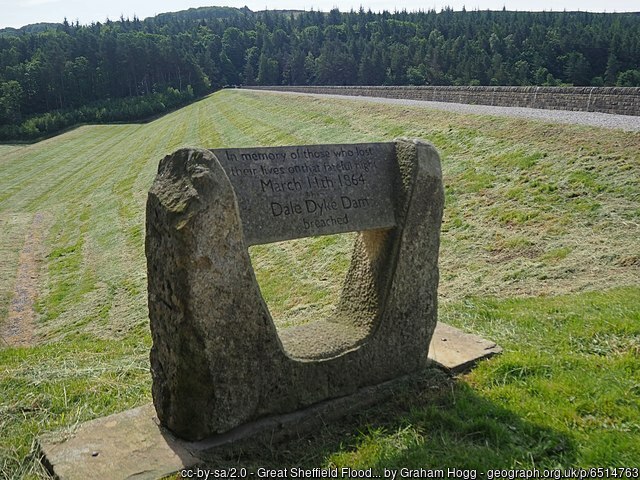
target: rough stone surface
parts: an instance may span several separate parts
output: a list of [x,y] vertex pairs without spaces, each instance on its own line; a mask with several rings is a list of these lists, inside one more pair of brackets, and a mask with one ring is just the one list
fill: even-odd
[[[359,233],[335,318],[327,319],[322,326],[295,333],[299,348],[294,356],[284,348],[256,282],[247,249],[246,230],[252,243],[275,240],[270,232],[262,239],[243,198],[252,192],[237,192],[228,170],[219,160],[220,151],[183,149],[163,159],[148,198],[146,239],[149,291],[149,308],[153,341],[151,356],[154,404],[161,423],[177,435],[188,440],[199,440],[259,418],[298,410],[328,399],[348,395],[363,387],[373,385],[423,369],[427,364],[427,350],[437,319],[438,249],[443,203],[442,176],[438,154],[430,144],[415,140],[399,139],[385,150],[390,157],[380,158],[378,166],[391,162],[386,179],[392,191],[393,228],[384,213],[380,224],[366,222],[377,217],[368,208],[354,209],[350,222],[357,228],[374,228]],[[341,344],[331,332],[336,325],[346,331],[368,332],[352,344]],[[355,145],[329,145],[326,149],[358,149]],[[291,231],[282,229],[288,239]],[[304,349],[312,341],[315,347]],[[237,156],[241,151],[228,151]],[[244,168],[252,168],[250,160]],[[341,195],[332,191],[329,196]]]
[[[155,408],[151,404],[84,423],[71,435],[51,434],[38,440],[43,459],[52,474],[61,480],[83,480],[88,478],[113,479],[154,480],[207,461],[216,459],[223,455],[234,456],[278,442],[290,440],[317,430],[322,425],[386,400],[401,388],[410,388],[417,392],[423,392],[444,381],[433,369],[428,369],[380,384],[360,389],[352,395],[322,402],[300,411],[264,418],[243,425],[223,434],[213,436],[201,441],[190,442],[179,439],[158,425]],[[447,372],[456,373],[467,369],[481,359],[498,353],[502,350],[495,343],[463,332],[446,324],[437,323],[428,357]]]
[[118,480],[127,479],[146,480],[157,479],[175,472],[184,467],[195,465],[199,460],[190,453],[181,442],[159,427],[155,420],[156,415],[152,405],[146,405],[141,407],[94,420],[81,425],[74,435],[67,439],[43,438],[38,440],[45,465],[59,480],[84,480],[89,479]]
[[[401,388],[423,393],[447,380],[435,369],[428,369],[376,385],[362,388],[352,395],[321,402],[303,410],[264,418],[243,425],[223,434],[213,436],[201,441],[190,442],[177,438],[159,425],[152,404],[105,417],[82,424],[74,434],[65,438],[45,437],[38,440],[43,461],[57,480],[82,480],[98,478],[102,480],[155,480],[175,473],[183,469],[211,462],[212,466],[217,466],[216,460],[222,456],[236,458],[244,453],[272,447],[276,443],[297,439],[301,436],[316,431],[328,422],[334,421],[347,415],[360,412],[370,406],[388,399]],[[232,470],[225,470],[229,475]]]
[[429,349],[429,358],[446,370],[454,374],[463,372],[468,370],[481,360],[489,358],[502,352],[502,348],[494,342],[472,334],[466,333],[454,327],[442,323],[438,323],[434,332]]

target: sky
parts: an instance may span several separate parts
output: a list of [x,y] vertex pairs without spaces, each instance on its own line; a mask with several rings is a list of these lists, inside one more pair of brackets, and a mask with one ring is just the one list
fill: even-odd
[[391,11],[398,10],[416,11],[434,9],[438,11],[447,6],[460,11],[463,6],[468,10],[500,10],[505,6],[507,10],[530,11],[560,11],[623,12],[640,11],[638,0],[611,0],[605,2],[601,0],[208,0],[111,0],[107,1],[85,0],[0,0],[0,28],[9,27],[18,28],[25,25],[42,22],[62,22],[65,17],[71,22],[79,21],[82,25],[94,22],[103,22],[107,19],[116,20],[122,16],[132,18],[135,14],[141,19],[161,13],[188,9],[194,7],[217,5],[217,6],[248,7],[253,11],[284,9],[327,11],[336,7],[341,11],[358,10],[360,6],[375,12],[385,10]]

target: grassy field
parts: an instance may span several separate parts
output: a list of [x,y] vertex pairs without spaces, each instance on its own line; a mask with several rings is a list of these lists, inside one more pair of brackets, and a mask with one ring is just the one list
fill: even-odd
[[[310,439],[232,460],[246,465],[388,467],[524,468],[625,467],[640,464],[640,134],[514,119],[463,115],[418,108],[227,90],[145,125],[86,126],[30,146],[0,145],[0,330],[5,339],[0,341],[0,478],[38,478],[44,475],[33,455],[33,439],[42,432],[73,429],[78,423],[150,402],[149,349],[144,248],[144,204],[160,158],[182,146],[225,147],[390,140],[398,136],[422,137],[434,143],[442,155],[446,195],[441,254],[440,320],[501,343],[504,353],[456,380],[440,375],[435,383],[401,392],[395,400],[338,425],[329,426]],[[261,289],[280,328],[317,318],[330,312],[347,264],[352,234],[253,247],[251,252]],[[29,346],[12,347],[18,335]],[[18,334],[12,324],[18,317],[22,323]]]

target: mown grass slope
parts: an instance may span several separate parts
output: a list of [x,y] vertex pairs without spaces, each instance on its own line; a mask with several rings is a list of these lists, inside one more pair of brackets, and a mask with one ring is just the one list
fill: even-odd
[[[640,464],[640,167],[640,134],[501,118],[461,115],[418,108],[235,91],[223,91],[146,125],[86,126],[30,146],[0,145],[0,326],[15,314],[14,300],[22,262],[33,261],[38,273],[31,281],[36,294],[33,308],[34,335],[31,348],[0,348],[0,472],[11,479],[41,475],[30,453],[34,436],[150,401],[144,241],[144,203],[160,158],[182,146],[221,147],[393,140],[397,136],[419,137],[432,141],[442,154],[446,199],[441,255],[441,316],[443,320],[500,342],[506,352],[454,383],[443,379],[442,388],[408,393],[372,414],[323,431],[309,444],[264,452],[247,463],[372,466],[450,466],[474,468],[536,466],[627,466]],[[330,311],[346,266],[351,236],[342,235],[251,248],[261,288],[280,327],[313,319]],[[32,252],[23,248],[36,233],[41,240]]]

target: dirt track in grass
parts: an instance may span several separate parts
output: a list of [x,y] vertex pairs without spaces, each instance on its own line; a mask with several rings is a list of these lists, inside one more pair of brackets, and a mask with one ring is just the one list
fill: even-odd
[[45,215],[39,212],[34,215],[31,226],[25,238],[24,245],[20,254],[19,259],[13,298],[10,304],[7,320],[0,325],[0,337],[6,345],[14,347],[19,346],[29,346],[33,344],[34,338],[34,327],[36,314],[34,308],[37,295],[37,285],[40,267],[42,260],[41,245]]

